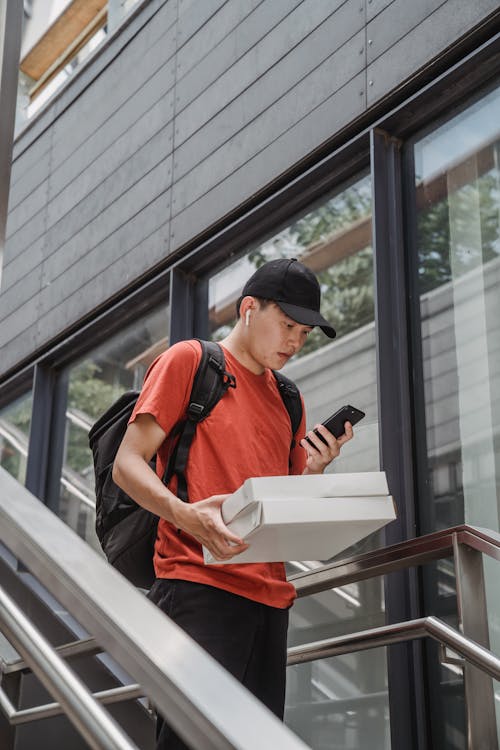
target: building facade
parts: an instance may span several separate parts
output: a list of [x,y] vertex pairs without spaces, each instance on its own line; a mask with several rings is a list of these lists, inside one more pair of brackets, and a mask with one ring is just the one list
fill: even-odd
[[[320,276],[324,311],[339,333],[332,343],[315,330],[303,352],[286,370],[304,393],[310,426],[346,402],[362,408],[367,415],[332,471],[386,471],[398,508],[398,520],[345,555],[465,523],[500,531],[500,3],[496,0],[248,0],[149,0],[134,3],[95,3],[103,21],[81,37],[81,48],[62,66],[42,49],[59,17],[23,52],[24,88],[30,107],[46,83],[64,73],[44,104],[18,116],[0,297],[0,462],[94,547],[93,469],[86,436],[91,423],[125,388],[139,387],[147,366],[171,343],[191,336],[221,338],[234,321],[234,303],[247,276],[262,260],[297,256]],[[289,668],[286,722],[314,748],[449,750],[467,747],[462,666],[443,662],[438,648],[421,642],[361,652]],[[434,613],[456,627],[457,609],[453,566],[441,560],[424,568],[331,590],[299,601],[292,610],[291,645]],[[500,605],[493,562],[485,567],[491,649],[500,654]],[[312,568],[321,561],[291,562],[290,572]],[[78,1],[64,7],[66,25]],[[500,720],[500,690],[495,684],[495,705]],[[45,61],[37,73],[32,60]]]

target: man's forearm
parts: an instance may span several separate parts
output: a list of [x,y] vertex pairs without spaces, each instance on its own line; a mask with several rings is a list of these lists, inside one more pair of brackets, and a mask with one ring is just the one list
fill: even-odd
[[113,481],[141,506],[187,532],[197,540],[200,544],[204,544],[217,559],[226,560],[247,549],[247,545],[223,524],[220,507],[227,495],[214,496],[193,504],[183,502],[167,488],[142,456],[132,452],[118,457],[113,470]]
[[141,456],[128,454],[126,460],[116,461],[113,468],[113,481],[141,506],[153,513],[175,524],[176,510],[182,501],[171,492],[148,464]]

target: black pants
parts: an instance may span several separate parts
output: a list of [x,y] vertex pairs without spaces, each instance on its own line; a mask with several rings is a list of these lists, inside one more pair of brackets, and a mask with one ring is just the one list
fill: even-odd
[[[286,657],[286,644],[288,621],[288,610],[273,608],[210,586],[181,580],[157,579],[147,596],[282,720],[284,710]],[[159,716],[157,727],[157,750],[185,750],[186,746]]]

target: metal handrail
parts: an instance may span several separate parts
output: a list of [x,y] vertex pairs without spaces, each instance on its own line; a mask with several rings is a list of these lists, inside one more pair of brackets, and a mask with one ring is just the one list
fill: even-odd
[[[92,748],[96,750],[138,750],[137,746],[130,741],[113,718],[97,702],[86,687],[31,623],[11,598],[0,587],[0,621],[3,631],[14,646],[29,662],[31,668],[41,682],[58,700],[60,705],[70,720]],[[1,706],[8,715],[12,712],[12,707],[5,694],[1,693]]]
[[[89,637],[54,647],[54,651],[63,658],[70,658],[80,656],[84,654],[90,656],[100,653],[104,650],[99,646],[94,637]],[[30,667],[22,657],[10,660],[5,660],[0,657],[0,674],[9,674],[25,670]]]
[[292,665],[368,649],[376,648],[406,641],[430,637],[460,653],[465,659],[495,679],[500,680],[500,659],[489,651],[472,640],[464,636],[437,618],[431,616],[423,618],[374,628],[352,634],[343,635],[307,644],[291,647],[288,651],[288,665]]
[[[312,659],[387,645],[430,635],[442,644],[448,644],[465,656],[464,677],[466,693],[467,747],[471,750],[480,746],[498,750],[494,688],[491,677],[499,678],[499,659],[488,650],[489,644],[487,606],[482,555],[486,555],[500,561],[500,535],[495,532],[470,526],[464,524],[442,531],[315,568],[311,571],[299,573],[289,578],[295,585],[299,597],[330,589],[336,591],[342,586],[449,557],[453,557],[456,587],[458,620],[461,632],[455,631],[433,617],[390,625],[378,629],[330,639],[319,644],[310,644],[293,648],[289,653],[289,664]],[[442,662],[450,663],[449,657],[445,654]]]
[[500,561],[500,535],[495,532],[463,524],[455,527],[433,533],[335,562],[326,564],[311,571],[306,571],[291,575],[288,580],[294,584],[298,598],[341,586],[383,575],[403,569],[431,562],[435,560],[453,556],[454,552],[454,544],[462,544]]
[[209,750],[252,750],[257,747],[267,750],[282,747],[292,750],[303,750],[306,745],[141,593],[112,568],[107,562],[4,470],[0,468],[0,540],[36,577],[55,598],[130,676],[188,745]]
[[[37,578],[96,640],[59,647],[58,673],[62,655],[71,656],[83,651],[94,652],[101,648],[121,664],[138,684],[123,687],[138,695],[140,687],[189,744],[211,748],[242,748],[286,746],[291,749],[306,747],[299,738],[293,735],[139,592],[119,575],[96,553],[1,468],[2,493],[0,497],[0,539],[27,567],[35,572]],[[492,532],[464,525],[332,563],[291,577],[299,597],[453,555],[461,544],[500,560],[500,536]],[[429,636],[449,645],[489,675],[499,678],[499,660],[485,648],[432,617],[290,648],[289,664]],[[16,712],[15,723],[27,720],[35,713],[51,715],[61,710],[57,703]],[[6,672],[34,666],[20,647],[21,658],[3,665]],[[95,696],[87,695],[94,706],[96,697],[106,702],[115,700],[122,690],[118,688]],[[224,695],[225,705],[221,704],[220,695]]]
[[[0,706],[2,706],[11,726],[22,725],[34,721],[50,718],[61,715],[65,712],[60,703],[56,702],[38,705],[31,708],[16,710],[8,700],[3,692],[0,692]],[[91,693],[92,698],[97,702],[103,705],[109,705],[127,700],[132,700],[144,697],[144,692],[139,685],[133,685],[127,685]]]

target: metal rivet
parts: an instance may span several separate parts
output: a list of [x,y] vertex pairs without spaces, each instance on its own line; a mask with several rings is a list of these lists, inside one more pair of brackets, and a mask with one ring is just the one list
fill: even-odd
[[370,80],[369,82],[369,86],[373,86],[373,80]]
[[370,38],[368,41],[369,46],[370,44],[371,46],[373,42]]

